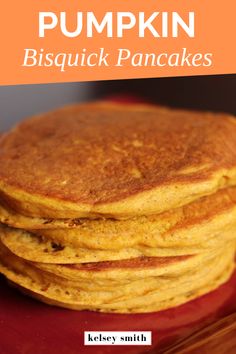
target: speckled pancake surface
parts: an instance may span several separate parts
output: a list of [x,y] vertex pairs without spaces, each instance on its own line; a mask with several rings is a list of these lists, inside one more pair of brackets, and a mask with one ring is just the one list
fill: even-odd
[[137,109],[137,105],[117,109],[104,105],[72,105],[71,106],[26,120],[0,139],[0,195],[2,200],[15,210],[24,215],[41,217],[64,218],[110,216],[117,218],[158,213],[168,209],[186,204],[204,195],[210,194],[223,187],[236,184],[236,123],[233,117],[221,114],[201,113],[150,107]]

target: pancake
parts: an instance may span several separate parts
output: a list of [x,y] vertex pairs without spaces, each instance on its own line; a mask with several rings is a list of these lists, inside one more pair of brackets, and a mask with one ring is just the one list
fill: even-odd
[[222,189],[211,196],[203,197],[183,207],[171,210],[158,215],[138,217],[126,220],[115,220],[110,219],[102,220],[78,219],[72,229],[36,230],[29,232],[12,228],[1,227],[1,240],[13,253],[26,259],[49,263],[79,263],[126,259],[144,256],[152,257],[163,256],[174,256],[199,253],[212,248],[222,247],[225,241],[235,239],[236,207],[236,187]]
[[[216,289],[223,284],[229,280],[233,270],[234,266],[232,264],[225,268],[224,272],[217,277],[213,279],[204,286],[200,286],[196,289],[194,291],[190,291],[186,294],[176,294],[176,296],[166,294],[164,300],[160,300],[156,301],[156,296],[144,298],[140,306],[132,307],[133,306],[128,307],[126,303],[111,304],[106,304],[102,307],[95,307],[94,305],[86,306],[78,304],[75,300],[70,300],[70,302],[62,295],[59,301],[55,296],[47,297],[43,291],[35,292],[15,283],[11,282],[10,283],[13,287],[17,288],[24,294],[32,297],[40,301],[52,306],[56,306],[69,309],[76,310],[83,310],[88,309],[92,311],[111,313],[128,314],[145,313],[161,311],[179,306],[197,298],[210,292]],[[151,305],[150,303],[150,299],[151,297]]]
[[123,106],[87,104],[70,106],[24,121],[0,139],[0,197],[10,208],[23,215],[44,218],[65,218],[100,217],[129,218],[133,216],[155,214],[187,204],[205,195],[211,194],[222,188],[236,184],[236,122],[233,117],[222,114],[200,113],[141,106],[140,110],[137,105]]
[[218,191],[211,195],[199,199],[182,207],[170,210],[158,215],[133,217],[132,219],[123,220],[109,219],[53,219],[33,218],[21,215],[16,213],[12,210],[0,204],[0,222],[16,228],[25,229],[51,240],[62,243],[71,244],[77,247],[99,248],[100,249],[130,247],[139,244],[146,246],[165,246],[182,245],[187,243],[201,243],[209,237],[217,236],[221,232],[233,227],[236,222],[236,187],[229,187]]
[[18,228],[25,229],[54,229],[74,228],[81,224],[81,219],[59,219],[30,217],[20,214],[16,212],[12,209],[5,205],[0,205],[0,222],[4,224]]
[[[47,303],[75,309],[86,309],[110,312],[118,312],[122,313],[133,312],[145,312],[161,310],[180,304],[212,290],[227,280],[230,276],[234,268],[234,244],[229,244],[222,253],[217,253],[215,257],[206,260],[201,263],[201,266],[186,270],[183,274],[176,273],[173,267],[166,271],[164,275],[153,275],[153,269],[163,267],[163,261],[161,261],[161,265],[151,263],[151,266],[141,260],[137,261],[131,266],[131,261],[127,264],[121,263],[115,267],[119,270],[119,275],[124,269],[126,274],[125,278],[130,280],[128,284],[114,285],[109,286],[109,272],[111,268],[111,264],[105,265],[105,273],[108,272],[104,277],[106,281],[106,289],[104,290],[103,279],[94,286],[90,276],[90,271],[94,272],[94,264],[91,268],[89,265],[76,267],[72,265],[63,267],[71,268],[78,272],[78,277],[79,281],[70,280],[55,274],[50,275],[50,271],[39,270],[32,262],[25,261],[14,255],[2,245],[0,245],[0,271],[15,285],[31,295]],[[81,281],[79,273],[81,269],[84,273],[88,272],[88,280],[87,285]],[[141,273],[138,279],[132,279],[132,274],[133,270],[137,274],[137,268],[141,268]],[[152,271],[152,276],[148,277],[147,271],[142,274],[142,269],[145,268]],[[95,272],[104,272],[103,268],[100,264],[100,269],[95,269]],[[167,264],[164,264],[167,269],[171,259],[167,259]],[[173,262],[178,263],[176,258]]]
[[112,248],[101,249],[97,248],[92,249],[90,248],[74,246],[65,242],[60,243],[59,241],[47,239],[28,232],[23,230],[1,227],[0,232],[0,238],[2,243],[12,252],[18,256],[27,260],[45,263],[52,263],[56,264],[97,262],[129,259],[146,256],[147,257],[169,257],[185,255],[192,255],[207,251],[210,252],[216,248],[223,248],[226,241],[235,240],[235,228],[232,229],[222,234],[218,232],[217,237],[207,238],[203,238],[202,243],[196,241],[195,245],[193,242],[184,244],[184,239],[182,245],[163,246],[163,245],[149,247],[142,244],[135,245],[130,247],[125,247],[116,249]]
[[[132,259],[116,261],[108,261],[79,264],[51,264],[36,262],[27,262],[42,270],[47,272],[53,276],[58,276],[68,280],[80,282],[87,280],[90,282],[90,287],[92,287],[96,284],[101,285],[101,280],[103,286],[113,284],[120,285],[129,283],[131,281],[143,279],[147,280],[153,277],[162,277],[158,280],[161,282],[167,276],[180,276],[200,267],[205,267],[223,253],[218,249],[214,249],[209,252],[205,252],[195,255],[188,255],[168,257],[140,257]],[[228,242],[227,245],[232,244],[232,242]]]
[[79,219],[74,228],[70,229],[53,229],[31,230],[32,233],[42,236],[45,240],[49,240],[66,245],[71,245],[78,248],[100,249],[112,249],[116,250],[124,248],[137,247],[157,247],[161,248],[166,247],[186,247],[194,245],[207,245],[209,240],[224,241],[223,235],[231,233],[230,237],[234,238],[236,223],[236,187],[226,188],[206,197],[203,197],[183,207],[171,210],[158,215],[146,216],[138,217],[126,220],[119,220],[111,219],[99,220]]

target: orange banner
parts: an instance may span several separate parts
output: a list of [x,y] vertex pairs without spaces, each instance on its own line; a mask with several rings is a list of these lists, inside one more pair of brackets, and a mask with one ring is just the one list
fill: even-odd
[[236,4],[235,0],[220,1],[210,0],[206,1],[198,0],[169,0],[149,0],[109,1],[93,0],[81,1],[75,0],[65,1],[46,0],[36,1],[29,0],[13,1],[9,0],[1,3],[0,22],[2,48],[1,52],[0,85],[9,85],[35,83],[64,82],[154,77],[236,73],[235,24],[235,16]]

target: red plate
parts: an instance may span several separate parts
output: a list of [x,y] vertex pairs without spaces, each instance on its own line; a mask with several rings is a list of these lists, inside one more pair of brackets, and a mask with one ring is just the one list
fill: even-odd
[[[155,347],[159,353],[167,346],[224,316],[236,310],[235,296],[236,292],[236,272],[229,282],[207,295],[201,297],[184,305],[165,311],[148,314],[127,315],[105,314],[86,311],[80,312],[48,306],[22,295],[16,290],[9,287],[3,278],[0,282],[0,353],[7,354],[76,354],[81,353],[85,354],[92,353],[140,353],[147,352]],[[83,346],[83,339],[84,331],[152,331],[153,347],[133,346],[122,347],[116,346]]]

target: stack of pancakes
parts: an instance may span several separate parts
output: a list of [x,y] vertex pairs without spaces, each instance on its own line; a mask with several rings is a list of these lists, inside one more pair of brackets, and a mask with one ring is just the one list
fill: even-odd
[[145,312],[166,309],[186,302],[212,290],[228,280],[234,268],[236,224],[236,122],[233,117],[222,114],[200,113],[141,105],[119,105],[103,103],[93,103],[66,107],[50,113],[26,120],[0,138],[0,271],[15,287],[47,303],[75,309],[87,309],[108,312]]

